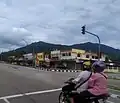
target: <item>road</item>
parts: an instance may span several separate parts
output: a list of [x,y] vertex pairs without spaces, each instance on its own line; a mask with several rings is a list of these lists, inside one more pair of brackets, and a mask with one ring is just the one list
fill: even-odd
[[[60,88],[61,88],[65,80],[66,80],[71,77],[74,77],[78,75],[78,73],[67,73],[55,72],[41,71],[35,70],[31,68],[24,67],[13,65],[8,64],[4,64],[0,63],[0,103],[58,103],[58,97],[60,92]],[[120,103],[120,99],[110,98],[108,102],[109,103]],[[113,84],[113,83],[117,85],[119,84],[119,81],[111,81],[110,79],[109,84]],[[112,90],[109,91],[114,94],[120,95],[120,92]]]

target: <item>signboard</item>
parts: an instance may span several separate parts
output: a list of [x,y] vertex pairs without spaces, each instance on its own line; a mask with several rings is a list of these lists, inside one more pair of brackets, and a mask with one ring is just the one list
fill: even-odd
[[37,55],[36,59],[37,57],[37,60],[42,61],[44,61],[44,53],[37,53],[36,57]]
[[76,49],[72,49],[72,52],[84,54],[82,53],[85,53],[85,50]]

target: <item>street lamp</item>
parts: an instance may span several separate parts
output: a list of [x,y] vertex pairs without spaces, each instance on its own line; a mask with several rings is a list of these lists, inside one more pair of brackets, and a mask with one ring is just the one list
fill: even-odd
[[86,29],[85,24],[83,27],[82,25],[82,31],[81,32],[84,36],[86,32],[87,33],[92,35],[96,37],[97,37],[98,41],[99,41],[98,52],[99,52],[98,56],[98,60],[100,60],[101,50],[100,51],[101,42],[99,36],[95,34],[88,31],[86,31]]
[[4,52],[1,52],[0,57],[1,62],[2,60],[2,53]]

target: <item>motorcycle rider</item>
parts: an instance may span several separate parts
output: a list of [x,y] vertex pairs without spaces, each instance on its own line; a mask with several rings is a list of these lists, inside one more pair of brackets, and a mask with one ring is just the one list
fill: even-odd
[[89,97],[98,97],[102,95],[108,94],[107,83],[107,77],[104,72],[103,72],[106,67],[104,62],[100,61],[97,61],[93,63],[92,67],[94,72],[88,81],[88,89],[84,91],[83,91],[79,94],[74,96],[71,100],[71,103],[84,103],[89,102],[84,98]]
[[[84,62],[83,63],[83,70],[84,71],[80,72],[81,73],[77,76],[78,77],[73,80],[73,83],[75,83],[77,88],[77,86],[80,88],[77,89],[79,93],[80,92],[81,92],[87,89],[88,87],[88,81],[87,81],[90,77],[92,75],[91,68],[91,62],[90,61],[86,61]],[[86,81],[86,82],[85,83],[85,81]]]

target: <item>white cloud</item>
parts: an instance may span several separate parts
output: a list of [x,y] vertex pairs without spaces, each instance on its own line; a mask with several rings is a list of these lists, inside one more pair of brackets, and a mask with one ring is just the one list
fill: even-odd
[[111,46],[115,48],[120,49],[120,42],[115,40],[112,40],[105,42],[106,45]]
[[73,1],[67,0],[1,0],[0,3],[0,44],[0,48],[5,48],[5,49],[9,47],[9,45],[17,47],[20,47],[24,45],[23,39],[27,40],[30,44],[33,41],[37,41],[41,40],[47,42],[66,44],[81,43],[87,41],[91,41],[95,42],[96,38],[86,35],[87,36],[82,36],[81,31],[81,26],[85,24],[87,25],[87,30],[88,30],[99,35],[101,39],[102,43],[106,43],[111,46],[111,41],[114,42],[112,46],[115,47],[120,48],[119,43],[120,34],[119,36],[120,29],[119,31],[120,23],[119,25],[120,19],[120,1],[118,0],[71,0]]

